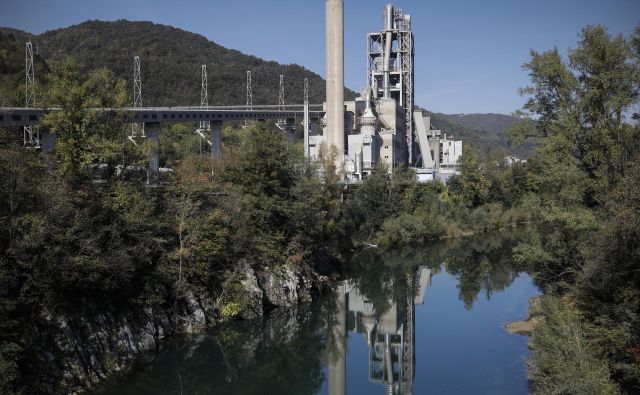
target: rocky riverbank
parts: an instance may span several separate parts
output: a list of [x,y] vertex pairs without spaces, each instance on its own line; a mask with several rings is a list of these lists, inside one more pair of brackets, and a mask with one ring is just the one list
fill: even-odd
[[[77,393],[96,384],[112,373],[128,369],[139,354],[146,351],[159,350],[164,338],[179,334],[196,333],[226,318],[222,316],[213,302],[202,296],[189,295],[177,301],[176,306],[168,306],[164,309],[142,309],[133,307],[120,313],[105,311],[90,316],[48,316],[49,327],[42,333],[43,349],[48,351],[41,357],[58,377],[59,387],[65,393]],[[256,273],[250,268],[244,271],[240,283],[246,295],[246,302],[234,318],[249,319],[260,317],[270,309],[309,302],[329,289],[329,280],[308,269],[302,271],[289,266]]]

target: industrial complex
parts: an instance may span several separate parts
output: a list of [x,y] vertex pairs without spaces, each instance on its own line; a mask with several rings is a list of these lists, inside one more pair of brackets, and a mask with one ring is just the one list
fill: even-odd
[[411,27],[411,16],[390,4],[385,7],[382,30],[367,34],[367,69],[368,81],[360,96],[353,101],[344,102],[344,0],[326,0],[326,51],[327,71],[326,82],[327,100],[323,107],[326,112],[321,121],[321,133],[318,127],[308,135],[308,155],[314,159],[320,158],[333,146],[338,153],[344,153],[343,158],[338,155],[348,180],[358,181],[370,174],[377,165],[385,164],[391,173],[398,166],[414,167],[420,180],[446,179],[457,172],[457,162],[462,153],[462,142],[454,140],[439,130],[432,129],[430,118],[414,107],[414,38]]
[[[384,165],[391,174],[398,167],[414,168],[418,181],[445,180],[458,172],[458,160],[462,154],[462,142],[432,127],[430,118],[414,105],[414,39],[411,16],[389,3],[384,9],[382,30],[367,33],[367,82],[359,97],[352,101],[344,101],[344,0],[326,0],[326,102],[321,105],[310,105],[308,99],[308,81],[305,80],[304,104],[300,105],[284,105],[284,75],[280,76],[279,104],[271,106],[254,106],[252,101],[251,72],[247,71],[247,106],[212,107],[207,104],[207,67],[202,65],[201,104],[196,107],[143,107],[141,101],[141,64],[139,56],[134,56],[134,94],[133,107],[125,109],[130,116],[126,122],[132,124],[130,140],[135,144],[138,138],[150,139],[158,146],[162,124],[175,122],[200,123],[196,131],[209,146],[212,158],[221,155],[221,135],[223,122],[277,120],[276,125],[293,139],[297,118],[303,116],[304,154],[312,160],[329,157],[332,150],[338,171],[345,181],[356,183],[365,179],[377,166]],[[45,150],[53,149],[55,137],[45,130],[37,130],[33,126],[48,112],[60,109],[35,108],[33,57],[31,43],[26,44],[26,104],[24,108],[0,108],[0,126],[24,126],[24,145],[34,145]],[[159,149],[151,152],[149,164],[150,180],[156,180],[159,169]],[[95,109],[100,112],[112,109]]]

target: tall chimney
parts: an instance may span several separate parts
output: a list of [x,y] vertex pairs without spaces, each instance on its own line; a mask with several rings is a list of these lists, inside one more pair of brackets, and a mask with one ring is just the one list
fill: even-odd
[[326,88],[327,110],[326,116],[327,120],[327,142],[328,146],[335,145],[338,155],[338,164],[341,165],[343,161],[345,148],[344,133],[345,129],[344,114],[344,5],[343,0],[325,0],[326,6],[326,57],[327,65]]

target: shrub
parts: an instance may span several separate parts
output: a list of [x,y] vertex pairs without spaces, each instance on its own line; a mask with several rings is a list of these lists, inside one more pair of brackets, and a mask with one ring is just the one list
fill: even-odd
[[615,394],[620,393],[617,385],[612,382],[606,362],[598,358],[590,347],[585,335],[583,326],[578,319],[576,312],[564,305],[567,301],[554,297],[549,296],[542,299],[542,311],[544,319],[533,331],[531,346],[533,350],[532,359],[528,362],[529,368],[529,377],[535,392],[545,394],[573,394],[590,395]]

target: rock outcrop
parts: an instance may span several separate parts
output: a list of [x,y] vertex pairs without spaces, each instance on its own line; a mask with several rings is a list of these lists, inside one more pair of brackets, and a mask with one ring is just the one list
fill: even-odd
[[[51,351],[42,357],[59,378],[60,387],[71,393],[90,387],[111,373],[127,369],[141,353],[160,349],[162,339],[170,335],[200,332],[218,316],[213,302],[203,301],[191,294],[177,302],[176,308],[160,311],[153,309],[127,311],[123,313],[101,312],[91,316],[47,317],[48,328],[43,336],[46,340],[43,348]],[[329,280],[310,271],[304,272],[288,267],[281,267],[271,271],[256,273],[249,267],[240,281],[245,300],[238,318],[253,319],[262,316],[265,311],[277,307],[292,306],[302,302],[308,302],[325,290]]]

